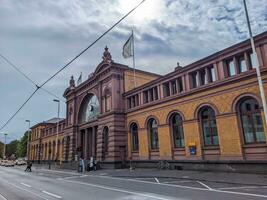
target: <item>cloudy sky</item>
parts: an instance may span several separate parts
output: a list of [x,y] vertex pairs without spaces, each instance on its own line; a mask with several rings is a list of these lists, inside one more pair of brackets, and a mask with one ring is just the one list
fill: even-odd
[[[172,71],[178,61],[183,66],[248,38],[246,23],[243,8],[242,0],[147,0],[142,6],[82,56],[45,86],[46,89],[61,97],[68,84],[69,79],[72,74],[77,79],[80,73],[83,72],[83,81],[92,72],[100,61],[105,45],[110,48],[114,61],[131,66],[131,60],[122,59],[121,52],[122,47],[129,35],[132,27],[134,27],[136,38],[135,44],[136,48],[136,58],[137,68],[162,74]],[[118,20],[124,14],[137,4],[141,0],[19,0],[0,0],[0,53],[12,61],[21,70],[39,84],[44,82],[47,78],[55,72]],[[0,125],[1,127],[33,91],[35,87],[0,58]],[[3,132],[9,133],[8,140],[18,138],[28,129],[24,119],[30,119],[33,124],[43,121],[56,116],[57,108],[52,97],[40,89],[36,94],[14,119],[1,131],[0,138],[3,142]],[[247,0],[254,35],[267,31],[267,0]],[[65,117],[65,104],[61,103],[61,117]]]

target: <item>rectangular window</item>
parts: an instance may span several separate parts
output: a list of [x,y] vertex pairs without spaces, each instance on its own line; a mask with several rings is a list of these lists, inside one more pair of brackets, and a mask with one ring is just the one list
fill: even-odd
[[170,96],[170,91],[169,82],[167,82],[163,84],[163,96],[166,97]]
[[132,98],[132,107],[136,107],[136,100],[134,95]]
[[154,94],[154,99],[157,100],[158,100],[158,91],[157,87],[155,87],[153,88]]
[[131,97],[127,98],[127,104],[128,106],[126,107],[131,108],[131,98],[129,98]]
[[135,96],[136,106],[139,106],[139,95],[137,93]]
[[216,79],[215,70],[213,66],[211,67],[209,67],[208,70],[208,77],[210,78],[208,78],[210,83],[216,81]]
[[177,93],[177,89],[176,80],[172,80],[171,83],[171,89],[172,95],[176,94]]
[[198,87],[199,85],[198,79],[197,72],[193,72],[192,74],[191,72],[191,87],[194,88]]
[[199,71],[200,77],[200,85],[204,85],[207,84],[206,70],[204,69],[203,69]]
[[148,91],[144,91],[143,94],[143,101],[145,103],[143,104],[148,103]]
[[154,99],[153,88],[149,89],[149,101],[154,101]]
[[238,65],[239,73],[241,73],[247,71],[247,66],[246,65],[245,58],[243,57],[239,57],[238,60]]
[[178,91],[179,93],[183,91],[183,84],[182,79],[180,76],[177,81],[178,83]]
[[231,60],[229,60],[226,62],[228,75],[230,77],[236,75],[234,62],[232,58]]
[[252,68],[256,68],[257,63],[256,59],[256,55],[255,57],[253,53],[250,53],[250,63]]

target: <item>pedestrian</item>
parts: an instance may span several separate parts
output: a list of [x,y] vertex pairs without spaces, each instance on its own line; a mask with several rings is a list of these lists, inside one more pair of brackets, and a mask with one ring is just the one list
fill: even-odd
[[84,172],[85,171],[85,167],[83,158],[81,157],[79,161],[79,172]]
[[31,162],[27,161],[27,165],[25,170],[23,171],[27,171],[26,172],[30,169],[29,164]]
[[96,159],[94,159],[93,164],[93,168],[95,172],[97,169],[97,164],[98,164]]
[[27,166],[25,170],[24,171],[29,172],[33,171],[31,170],[32,164],[32,162],[31,161],[27,161]]
[[29,165],[29,170],[31,173],[32,169],[31,171],[32,163],[30,160]]
[[94,158],[92,157],[90,157],[89,170],[89,171],[93,170],[94,166]]

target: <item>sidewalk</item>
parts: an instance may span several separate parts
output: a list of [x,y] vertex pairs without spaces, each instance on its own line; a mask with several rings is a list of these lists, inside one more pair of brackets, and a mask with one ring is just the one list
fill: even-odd
[[[267,174],[253,174],[221,172],[214,172],[198,171],[176,170],[164,170],[152,169],[138,168],[134,170],[124,169],[111,169],[99,170],[90,172],[86,172],[83,174],[98,175],[102,175],[115,177],[128,178],[165,178],[172,179],[189,180],[204,181],[218,183],[224,183],[248,185],[252,185],[267,186]],[[55,166],[51,166],[51,170],[55,170],[61,172],[74,174],[81,174],[74,170],[55,169]],[[38,170],[46,169],[47,170],[49,166],[40,166],[33,166]]]
[[108,176],[119,177],[132,178],[130,177],[137,178],[169,178],[173,179],[192,180],[212,182],[223,183],[239,184],[246,185],[256,185],[267,186],[267,174],[263,175],[264,174],[245,174],[237,173],[215,172],[196,171],[176,170],[169,170],[147,169],[137,169],[133,170],[125,169],[120,170],[102,170],[94,172],[91,172],[91,174],[100,175],[104,173]]

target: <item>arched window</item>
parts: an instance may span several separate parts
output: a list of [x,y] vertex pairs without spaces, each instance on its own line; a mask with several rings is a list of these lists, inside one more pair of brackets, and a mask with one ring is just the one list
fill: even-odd
[[204,145],[207,146],[215,146],[219,145],[218,133],[217,131],[216,118],[214,110],[210,107],[204,107],[204,108],[200,110],[200,117],[201,125],[204,141]]
[[158,127],[157,123],[155,119],[150,119],[148,123],[148,127],[150,142],[150,146],[151,150],[154,150],[159,148],[158,133]]
[[100,112],[99,106],[99,102],[97,96],[92,94],[88,94],[83,100],[81,105],[80,108],[79,112],[78,121],[80,123],[84,123],[93,120],[97,118]]
[[139,150],[139,146],[138,133],[138,127],[136,123],[132,123],[130,128],[131,132],[131,136],[132,148],[133,151],[137,151]]
[[239,105],[239,113],[241,121],[244,138],[246,144],[253,143],[258,143],[265,142],[266,140],[262,121],[261,112],[258,104],[256,100],[252,98],[245,98]]
[[182,118],[178,113],[174,113],[170,118],[171,134],[172,132],[173,142],[174,148],[179,148],[184,147],[184,141],[183,124]]
[[105,155],[108,151],[108,143],[109,135],[109,131],[108,127],[104,127],[103,131],[103,135],[104,149],[104,150]]

